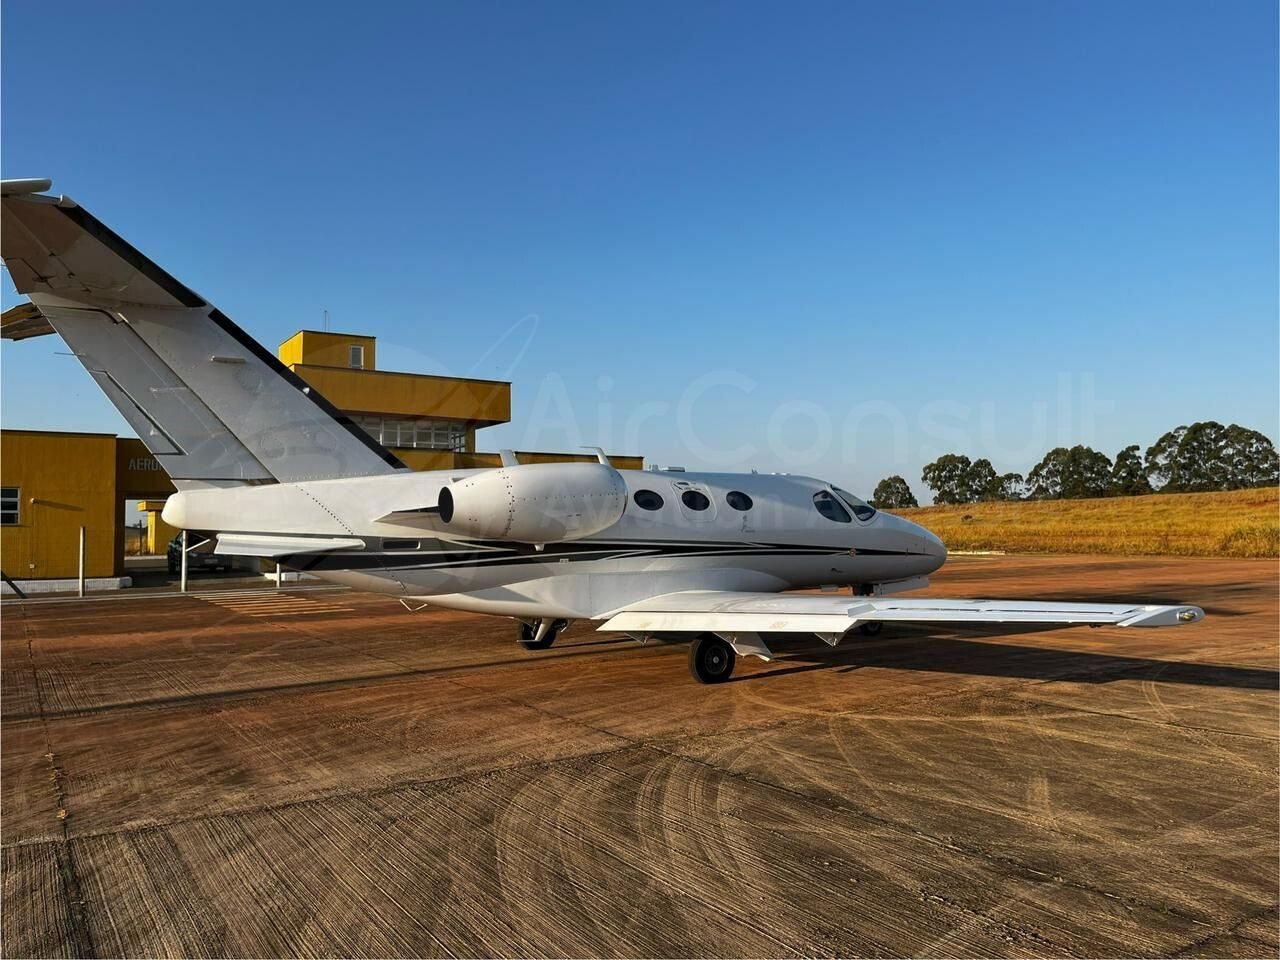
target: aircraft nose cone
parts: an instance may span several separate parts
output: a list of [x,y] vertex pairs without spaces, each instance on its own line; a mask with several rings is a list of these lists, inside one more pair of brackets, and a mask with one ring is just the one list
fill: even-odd
[[931,572],[941,567],[947,556],[947,550],[941,539],[929,530],[917,524],[900,517],[889,517],[892,521],[892,529],[898,532],[901,549],[910,554],[927,558],[927,568],[924,572]]
[[929,572],[936,570],[942,566],[947,556],[947,550],[941,539],[931,531],[917,524],[908,523],[913,539],[913,549],[918,551],[928,558]]
[[923,541],[926,554],[933,557],[937,558],[940,562],[945,560],[947,556],[947,550],[942,540],[936,535],[925,528],[921,527],[919,529]]

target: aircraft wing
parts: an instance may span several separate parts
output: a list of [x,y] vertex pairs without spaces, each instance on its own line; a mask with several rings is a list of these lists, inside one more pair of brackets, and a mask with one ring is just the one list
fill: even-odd
[[760,633],[813,633],[834,644],[854,627],[867,622],[898,622],[1074,624],[1157,627],[1193,623],[1205,617],[1202,608],[1190,605],[1162,605],[1131,603],[1074,603],[1046,601],[868,597],[810,594],[778,594],[712,591],[685,591],[653,597],[614,611],[598,630],[639,635],[673,633],[755,634]]

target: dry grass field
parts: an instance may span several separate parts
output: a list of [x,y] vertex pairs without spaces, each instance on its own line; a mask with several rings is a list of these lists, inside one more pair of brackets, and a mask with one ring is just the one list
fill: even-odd
[[1198,494],[1175,494],[1083,500],[995,502],[949,506],[933,506],[895,512],[924,525],[942,538],[950,550],[996,550],[1024,553],[1089,553],[1127,555],[1217,556],[1243,558],[1268,558],[1280,556],[1280,487]]

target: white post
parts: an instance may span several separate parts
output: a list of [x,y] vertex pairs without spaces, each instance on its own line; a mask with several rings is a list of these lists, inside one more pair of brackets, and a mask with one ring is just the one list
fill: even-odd
[[79,529],[79,547],[78,570],[78,597],[84,597],[85,593],[85,568],[86,528],[82,525]]
[[282,588],[282,569],[280,563],[275,563],[275,582],[277,591]]
[[187,551],[188,535],[185,529],[181,533],[181,553],[180,576],[180,592],[184,593],[187,592],[188,573],[188,556]]

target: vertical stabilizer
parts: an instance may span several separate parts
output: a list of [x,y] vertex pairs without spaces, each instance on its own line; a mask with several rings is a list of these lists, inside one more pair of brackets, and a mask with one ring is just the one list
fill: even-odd
[[50,188],[48,181],[6,181],[0,193],[0,251],[17,290],[28,295],[177,484],[286,481],[376,475],[407,469],[393,454],[368,436],[222,313],[156,265],[73,201],[33,191]]

